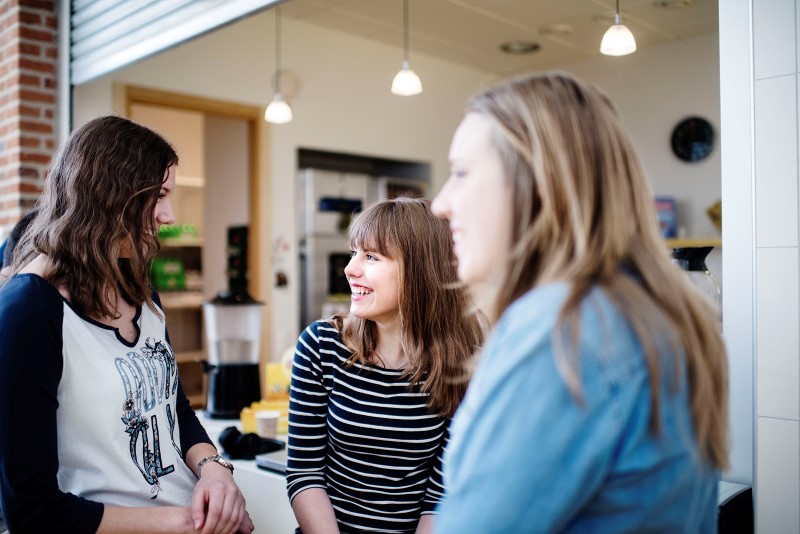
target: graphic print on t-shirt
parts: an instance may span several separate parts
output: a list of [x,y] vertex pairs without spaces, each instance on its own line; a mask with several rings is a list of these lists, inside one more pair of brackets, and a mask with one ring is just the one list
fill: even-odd
[[156,499],[161,489],[159,478],[174,471],[174,465],[164,466],[162,463],[161,450],[161,439],[157,409],[165,402],[168,433],[169,438],[179,457],[182,457],[180,449],[175,443],[174,432],[176,423],[169,400],[175,397],[178,384],[177,370],[174,353],[166,341],[158,341],[148,337],[138,353],[133,351],[115,359],[115,364],[122,381],[126,397],[122,404],[123,411],[121,419],[130,438],[129,444],[131,460],[151,487],[152,499]]

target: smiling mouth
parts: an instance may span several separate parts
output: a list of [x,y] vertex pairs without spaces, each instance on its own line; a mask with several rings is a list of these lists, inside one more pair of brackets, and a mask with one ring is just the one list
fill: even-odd
[[374,290],[363,288],[351,288],[351,291],[353,295],[362,296],[368,295],[374,292],[372,291]]

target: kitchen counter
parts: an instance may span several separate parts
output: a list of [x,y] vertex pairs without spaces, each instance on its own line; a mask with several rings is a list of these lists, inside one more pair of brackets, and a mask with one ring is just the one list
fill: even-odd
[[[234,477],[247,502],[247,508],[256,527],[255,533],[291,534],[298,527],[286,493],[284,474],[259,468],[254,460],[233,460],[235,467]],[[228,420],[207,418],[202,411],[198,411],[197,416],[220,451],[222,450],[218,442],[219,435],[226,427],[235,426],[241,430],[241,422],[237,419]],[[749,488],[744,485],[721,481],[719,485],[718,503],[722,505],[729,501],[732,497]],[[286,435],[279,435],[277,439],[286,440]]]
[[[232,461],[235,467],[234,478],[247,502],[247,509],[256,528],[254,532],[258,534],[292,534],[297,527],[297,523],[287,497],[285,475],[277,472],[262,469],[256,466],[255,460],[246,460],[238,459]],[[237,419],[213,419],[206,417],[205,413],[198,410],[196,415],[221,453],[222,449],[218,442],[219,435],[226,427],[235,426],[241,430],[241,422]],[[277,439],[286,440],[286,435],[279,435]]]

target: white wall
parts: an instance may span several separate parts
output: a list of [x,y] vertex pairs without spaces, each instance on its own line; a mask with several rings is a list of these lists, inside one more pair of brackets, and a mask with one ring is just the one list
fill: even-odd
[[752,76],[749,0],[738,1],[720,5],[720,70],[722,133],[722,186],[725,211],[723,218],[723,267],[726,273],[726,287],[723,309],[724,336],[729,355],[730,417],[732,453],[731,458],[732,467],[727,479],[752,485],[754,469],[754,317],[754,300],[755,286],[754,263],[753,167]]
[[[262,165],[269,165],[272,188],[268,215],[273,232],[262,250],[272,252],[270,272],[260,272],[262,287],[272,289],[266,297],[272,310],[272,354],[275,359],[297,338],[296,320],[299,312],[294,210],[296,154],[299,147],[430,162],[434,194],[446,176],[448,144],[470,94],[497,81],[492,75],[413,53],[412,64],[423,80],[424,94],[407,99],[389,94],[389,85],[402,60],[401,50],[283,18],[283,65],[299,79],[299,92],[291,101],[295,118],[291,124],[271,127],[271,152],[262,156]],[[718,75],[716,36],[707,36],[641,51],[624,58],[599,58],[564,67],[604,88],[617,104],[658,193],[677,196],[681,217],[691,237],[718,235],[704,214],[705,208],[720,198],[719,151],[716,147],[708,159],[696,164],[682,163],[670,153],[669,142],[672,127],[682,118],[695,113],[708,118],[715,127],[719,127]],[[112,109],[112,81],[116,81],[262,106],[272,98],[271,78],[274,65],[273,12],[266,12],[75,89],[75,124]],[[274,270],[289,272],[289,287],[272,287]],[[717,275],[722,274],[713,257],[708,264]]]
[[219,291],[228,287],[226,275],[227,263],[227,229],[231,226],[241,226],[249,224],[248,180],[249,174],[248,139],[247,122],[243,119],[232,119],[207,115],[204,125],[206,176],[204,215],[205,222],[203,255],[204,293],[207,298],[211,298]]
[[[685,229],[688,237],[704,238],[720,236],[705,211],[721,198],[720,144],[719,55],[718,35],[713,34],[640,50],[630,56],[616,57],[599,56],[595,59],[567,65],[562,68],[600,86],[616,105],[657,195],[670,195],[676,197],[679,222]],[[671,134],[675,125],[688,116],[702,116],[713,125],[716,134],[715,145],[710,155],[700,162],[687,163],[674,156],[670,147]],[[707,260],[709,268],[722,284],[722,265],[721,250],[715,249]]]
[[754,490],[757,532],[800,532],[800,289],[800,250],[798,144],[798,32],[800,14],[795,0],[733,0],[720,3],[721,100],[726,146],[723,155],[723,202],[733,207],[735,216],[724,219],[725,267],[729,283],[725,305],[726,337],[731,353],[733,385],[750,383],[749,412],[751,419],[751,458],[755,458]]
[[[719,134],[720,121],[719,100],[719,62],[718,35],[712,34],[660,46],[642,49],[629,56],[617,57],[598,56],[595,60],[566,65],[564,69],[592,82],[605,90],[617,107],[652,183],[656,194],[674,195],[679,203],[679,224],[685,225],[689,237],[720,236],[704,212],[709,206],[721,198]],[[687,163],[674,156],[669,145],[673,128],[680,120],[693,115],[702,116],[711,122],[717,136],[714,148],[709,157],[699,162]]]

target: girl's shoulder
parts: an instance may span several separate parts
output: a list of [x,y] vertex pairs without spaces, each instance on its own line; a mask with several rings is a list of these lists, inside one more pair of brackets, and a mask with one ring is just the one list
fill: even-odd
[[6,332],[13,332],[15,338],[23,338],[34,339],[45,331],[59,332],[62,325],[66,301],[56,288],[39,276],[34,274],[16,274],[7,280],[0,290],[0,327]]
[[59,291],[52,285],[39,275],[34,273],[20,273],[9,278],[0,288],[0,311],[11,311],[15,313],[22,313],[26,310],[37,310],[41,311],[42,307],[53,307],[62,308],[65,300]]
[[569,294],[569,285],[565,283],[551,283],[533,288],[512,302],[500,317],[492,331],[491,337],[495,339],[523,335],[528,338],[533,332],[543,336],[552,331],[560,311]]
[[318,320],[308,326],[300,335],[299,344],[306,347],[314,352],[322,359],[326,357],[333,359],[335,356],[347,358],[351,354],[343,342],[339,329],[332,323],[326,320]]
[[333,323],[327,320],[318,320],[309,325],[306,329],[304,333],[319,342],[328,342],[337,341],[341,342],[341,332]]
[[[509,368],[545,356],[549,359],[557,359],[558,354],[567,355],[567,360],[577,358],[581,370],[593,369],[597,372],[584,372],[581,380],[585,386],[587,381],[598,380],[606,384],[630,382],[641,379],[647,374],[647,365],[642,346],[627,316],[601,286],[594,286],[581,299],[577,306],[577,323],[570,325],[570,320],[562,321],[561,313],[571,291],[568,284],[554,283],[541,286],[530,291],[513,303],[501,318],[492,334],[491,344],[487,344],[486,357]],[[551,372],[562,375],[557,366],[553,366]]]

